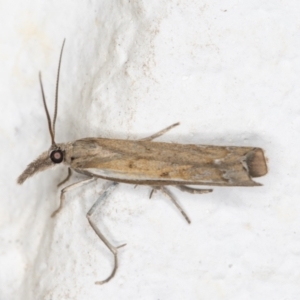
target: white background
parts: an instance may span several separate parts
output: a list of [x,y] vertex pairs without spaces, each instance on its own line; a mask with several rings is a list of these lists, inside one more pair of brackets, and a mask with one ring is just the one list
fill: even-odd
[[[300,159],[299,143],[300,123],[300,5],[298,1],[261,0],[241,1],[206,0],[108,1],[57,1],[1,1],[0,54],[1,149],[0,256],[0,299],[53,299],[231,299],[300,299],[300,186],[299,181]],[[183,143],[248,146],[265,148],[270,174],[257,180],[265,186],[254,188],[215,188],[213,193],[205,195],[192,195],[173,190],[192,220],[189,226],[170,201],[157,192],[149,201],[150,187],[120,185],[110,198],[103,203],[94,218],[113,245],[128,244],[119,251],[120,266],[114,279],[106,285],[98,286],[93,282],[106,278],[112,267],[112,255],[89,227],[85,214],[97,198],[105,182],[101,180],[83,189],[77,189],[67,194],[64,209],[52,220],[49,215],[58,206],[59,192],[55,185],[65,177],[67,171],[62,166],[40,173],[18,187],[16,179],[29,163],[51,145],[38,82],[38,71],[42,70],[46,96],[52,112],[59,53],[63,38],[67,39],[62,64],[56,142],[66,142],[89,136],[131,139],[142,138],[178,121],[182,124],[159,140]]]

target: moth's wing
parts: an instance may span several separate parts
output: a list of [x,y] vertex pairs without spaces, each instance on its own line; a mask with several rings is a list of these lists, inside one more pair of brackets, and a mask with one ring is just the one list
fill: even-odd
[[267,171],[265,162],[263,152],[260,148],[242,147],[227,147],[177,144],[142,141],[118,140],[95,138],[88,138],[74,142],[71,163],[71,167],[80,172],[86,172],[100,177],[118,181],[147,184],[189,184],[212,185],[237,186],[249,186],[260,185],[252,180],[251,177],[258,177],[264,175]]

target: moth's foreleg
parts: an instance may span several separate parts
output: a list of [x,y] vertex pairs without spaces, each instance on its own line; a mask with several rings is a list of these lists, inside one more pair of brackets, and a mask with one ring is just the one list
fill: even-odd
[[153,189],[150,194],[150,199],[154,191],[160,191],[170,199],[179,210],[189,224],[191,223],[190,219],[189,218],[183,209],[176,200],[175,198],[169,189],[164,186],[152,186]]
[[60,182],[57,186],[58,187],[62,185],[67,182],[70,178],[72,174],[72,172],[70,166],[68,169],[68,173],[66,178]]
[[108,186],[104,189],[97,200],[93,205],[86,215],[90,225],[93,229],[97,235],[112,253],[114,256],[114,266],[112,271],[110,275],[104,280],[95,282],[95,284],[103,284],[107,282],[114,277],[118,267],[118,258],[117,256],[118,252],[118,248],[125,246],[126,244],[117,247],[113,246],[101,232],[96,225],[92,219],[92,216],[95,211],[99,205],[102,200],[103,202],[106,198],[110,197],[109,196],[118,185],[118,183],[114,182],[110,182]]
[[139,141],[152,141],[152,140],[161,136],[173,128],[179,125],[180,124],[179,122],[174,124],[170,126],[169,126],[166,128],[150,136],[145,138],[139,139]]
[[187,192],[193,194],[202,194],[209,193],[213,191],[213,189],[198,189],[189,187],[185,185],[175,185],[177,186],[173,186],[184,192]]
[[78,182],[70,185],[66,187],[61,190],[60,199],[60,204],[58,208],[51,214],[51,217],[53,217],[62,209],[64,200],[65,200],[65,196],[64,196],[67,191],[69,191],[74,188],[80,187],[97,179],[93,177]]

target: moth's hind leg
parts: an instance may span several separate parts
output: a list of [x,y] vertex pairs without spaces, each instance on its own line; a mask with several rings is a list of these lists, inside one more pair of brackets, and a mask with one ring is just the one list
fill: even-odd
[[139,141],[152,141],[152,140],[161,136],[173,128],[179,125],[180,123],[178,122],[174,124],[170,126],[169,126],[166,128],[148,137],[137,140]]
[[187,192],[193,194],[202,194],[209,193],[213,191],[213,189],[198,189],[189,187],[185,185],[175,185],[177,186],[173,186],[184,192]]
[[93,229],[97,235],[111,252],[114,256],[114,266],[110,275],[104,280],[95,282],[95,284],[103,284],[107,282],[114,277],[118,267],[118,256],[117,258],[119,248],[125,246],[126,244],[121,245],[117,247],[113,246],[102,233],[98,228],[92,219],[92,216],[95,211],[99,205],[101,201],[104,201],[114,190],[118,185],[118,183],[114,182],[110,182],[108,186],[103,190],[101,194],[97,200],[93,205],[86,215],[90,225]]
[[151,186],[152,188],[152,190],[150,194],[150,198],[151,198],[154,191],[160,191],[170,199],[179,210],[189,224],[191,223],[191,222],[188,216],[180,205],[176,200],[175,198],[169,189],[164,186]]
[[[66,187],[61,190],[60,200],[60,204],[58,208],[51,214],[51,217],[53,217],[62,209],[64,200],[65,200],[65,196],[64,196],[67,191],[69,191],[74,188],[80,187],[93,181],[97,179],[93,177],[90,177],[90,178],[74,183]],[[65,183],[66,181],[67,177],[64,181]]]

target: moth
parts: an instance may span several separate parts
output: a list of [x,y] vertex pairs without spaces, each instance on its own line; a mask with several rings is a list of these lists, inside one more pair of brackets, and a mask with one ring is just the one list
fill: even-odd
[[218,146],[156,142],[154,140],[179,124],[174,124],[148,137],[138,140],[128,140],[91,137],[65,143],[55,143],[55,125],[57,116],[59,80],[62,57],[65,41],[64,39],[60,53],[57,76],[54,113],[52,122],[47,106],[42,81],[41,73],[39,73],[39,81],[51,139],[51,144],[50,148],[33,161],[18,178],[17,182],[21,184],[30,177],[39,172],[61,164],[68,166],[68,176],[58,186],[68,181],[73,171],[85,175],[86,179],[63,188],[60,195],[60,206],[53,212],[52,218],[62,209],[66,191],[81,186],[99,178],[105,179],[112,182],[101,194],[99,198],[87,214],[88,221],[97,235],[104,243],[114,256],[114,264],[111,274],[104,280],[95,282],[100,285],[109,281],[116,273],[118,266],[118,249],[124,245],[116,247],[112,245],[97,227],[92,218],[93,213],[101,201],[109,196],[119,183],[150,186],[152,189],[150,197],[154,191],[160,191],[168,197],[179,210],[189,224],[190,220],[167,186],[171,186],[190,193],[200,194],[212,192],[212,189],[196,189],[189,185],[206,186],[219,186],[230,187],[237,186],[252,187],[261,185],[252,179],[265,175],[268,171],[264,151],[259,147]]

